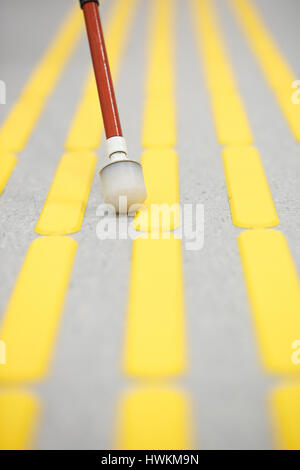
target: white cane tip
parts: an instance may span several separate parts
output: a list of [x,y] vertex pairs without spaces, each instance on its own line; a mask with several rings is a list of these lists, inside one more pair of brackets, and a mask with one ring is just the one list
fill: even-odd
[[[141,204],[145,201],[147,195],[142,168],[139,163],[131,160],[121,160],[110,163],[100,171],[100,178],[105,202],[114,206],[117,213],[126,213],[131,212],[130,208],[134,205]],[[121,197],[122,204],[120,205],[120,199]]]

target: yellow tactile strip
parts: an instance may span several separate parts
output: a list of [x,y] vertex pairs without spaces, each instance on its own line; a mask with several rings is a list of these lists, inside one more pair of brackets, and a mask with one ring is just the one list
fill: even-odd
[[144,204],[145,208],[137,213],[134,224],[136,229],[142,231],[149,232],[153,235],[165,231],[175,230],[180,224],[179,194],[178,157],[176,152],[171,149],[165,148],[163,149],[148,149],[143,152],[141,160],[147,189],[148,196]]
[[144,110],[144,120],[142,138],[142,145],[147,148],[168,148],[176,146],[176,130],[175,107],[174,84],[173,44],[174,2],[171,0],[161,0],[160,2],[154,1],[151,10],[149,38],[149,54],[148,77],[146,87],[146,102]]
[[286,118],[292,132],[296,140],[300,141],[300,106],[292,103],[292,84],[297,78],[284,58],[272,37],[265,26],[257,10],[250,0],[229,0],[232,9],[237,17],[241,26],[260,65],[266,79],[273,91]]
[[[292,361],[293,349],[300,325],[300,301],[299,280],[284,236],[279,231],[260,229],[274,226],[279,223],[258,151],[246,142],[240,146],[241,139],[247,141],[247,133],[244,118],[241,127],[236,116],[245,114],[241,102],[235,88],[234,75],[223,48],[224,41],[219,33],[212,0],[192,0],[194,7],[194,15],[199,32],[200,44],[203,53],[208,87],[211,93],[219,143],[228,144],[223,151],[223,160],[229,199],[233,222],[236,226],[255,229],[242,233],[238,239],[247,285],[264,365],[271,372],[287,374],[299,374],[299,366]],[[270,39],[264,31],[254,10],[246,0],[232,0],[235,9],[252,42],[252,46],[260,58],[264,71],[278,98],[296,135],[299,131],[299,112],[291,104],[291,87],[293,78]],[[287,426],[294,427],[287,410],[280,410]]]
[[199,46],[204,62],[207,84],[210,91],[218,139],[219,143],[226,145],[223,154],[223,158],[228,194],[233,222],[237,226],[245,228],[262,227],[269,227],[277,225],[279,221],[262,165],[258,151],[250,146],[253,139],[244,108],[234,78],[234,72],[227,56],[212,0],[191,0],[195,21],[196,30]]
[[[146,86],[146,99],[144,109],[144,117],[142,135],[142,144],[146,149],[142,156],[141,162],[143,167],[148,196],[145,204],[146,208],[138,212],[135,221],[135,229],[142,231],[148,231],[154,233],[173,230],[180,226],[179,196],[178,157],[173,148],[176,144],[177,134],[176,125],[176,113],[174,89],[174,31],[175,3],[171,0],[162,1],[154,1],[151,6],[149,24],[149,47],[148,72]],[[161,216],[156,216],[160,212]]]
[[211,95],[211,99],[214,115],[217,135],[219,143],[224,145],[237,144],[251,144],[253,140],[252,134],[239,92],[234,77],[233,71],[230,62],[223,44],[224,43],[213,7],[213,3],[209,0],[192,0],[193,11],[193,15],[197,32],[198,43],[204,59],[206,79]]
[[191,449],[190,420],[190,406],[189,399],[183,391],[165,386],[152,385],[125,392],[120,401],[119,408],[120,408],[119,415],[117,449],[122,450],[186,450]]
[[36,227],[35,231],[40,234],[47,235],[58,235],[62,233],[75,232],[80,230],[95,171],[98,156],[94,153],[86,151],[80,151],[65,154],[61,159],[58,168]]
[[299,339],[300,323],[300,290],[298,277],[284,234],[274,230],[260,230],[244,231],[238,238],[239,246],[250,300],[264,364],[269,371],[277,373],[293,373],[300,374],[300,366],[295,365],[292,360],[292,346],[295,340]]
[[300,450],[300,429],[299,425],[300,421],[300,382],[283,385],[278,387],[272,392],[271,399],[271,415],[272,415],[275,432],[275,437],[279,448],[285,450]]
[[262,227],[270,227],[278,225],[279,221],[262,165],[258,151],[254,147],[246,146],[231,146],[224,149],[222,153],[228,196],[230,204],[233,223],[239,227],[251,228]]
[[[70,234],[80,230],[93,179],[95,167],[97,160],[96,155],[90,152],[89,149],[98,147],[102,133],[103,128],[99,101],[94,77],[90,75],[84,89],[83,95],[66,141],[66,147],[72,150],[63,156],[60,162],[36,227],[36,232],[40,234],[49,235],[55,234],[60,235]],[[123,0],[115,2],[108,30],[107,40],[109,57],[112,58],[113,71],[115,75],[122,56],[123,50],[137,4],[139,0]]]
[[[77,244],[72,238],[51,236],[53,237],[36,239],[30,246],[6,312],[0,333],[1,339],[6,346],[7,362],[0,367],[0,382],[22,382],[42,379],[48,371],[54,341],[59,322],[59,316],[71,272]],[[66,153],[62,159],[52,187],[47,199],[47,213],[42,213],[38,225],[38,231],[53,235],[58,232],[54,222],[58,220],[63,227],[68,226],[75,230],[80,228],[96,163],[96,155],[85,149]],[[138,0],[115,1],[111,25],[111,57],[113,73],[116,73],[124,45],[124,41]],[[35,417],[29,403],[20,400],[19,424],[22,428],[24,441],[29,438]],[[100,125],[101,118],[94,80],[90,74],[85,90],[85,112],[89,113],[93,106],[95,118],[97,109],[97,121]],[[17,447],[26,448],[25,442],[17,444],[20,432],[16,425],[13,430],[7,426],[12,432],[8,440],[3,441],[3,448]],[[95,133],[88,133],[95,140],[101,136],[102,125],[87,128]],[[9,155],[5,162],[7,167],[12,160]],[[7,412],[13,402],[7,399]],[[79,7],[75,7],[81,19],[82,13]],[[83,133],[87,126],[79,131]],[[90,115],[85,114],[86,121]],[[10,393],[10,399],[15,398]]]
[[[300,322],[300,293],[298,276],[284,236],[278,232],[270,231],[265,231],[251,234],[246,232],[239,237],[239,242],[253,313],[257,327],[264,365],[272,372],[284,374],[288,373],[300,375],[300,364],[292,360],[295,353],[292,346],[299,340]],[[266,79],[276,97],[294,137],[300,141],[300,107],[292,102],[292,84],[296,78],[264,24],[256,8],[250,0],[228,0],[237,18],[260,65]],[[299,387],[296,383],[276,388],[272,395],[272,414],[278,445],[281,449],[300,449],[299,421],[300,417],[300,398]]]
[[3,191],[7,183],[16,164],[18,159],[17,158],[14,154],[8,151],[1,151],[0,149],[0,196]]
[[[0,365],[0,381],[5,384],[39,380],[47,373],[54,341],[59,321],[60,312],[67,288],[77,244],[73,239],[51,238],[49,239],[37,239],[30,246],[18,278],[0,328],[0,338],[5,347],[5,360]],[[80,9],[77,5],[70,13],[43,58],[35,69],[0,131],[0,194],[4,188],[16,163],[17,159],[13,152],[22,150],[30,136],[47,101],[75,48],[82,32],[84,23]],[[34,435],[40,406],[36,396],[20,390],[11,390],[6,388],[0,394],[0,450],[20,450],[32,448]]]
[[36,239],[30,246],[3,319],[0,331],[0,336],[6,347],[6,364],[0,366],[0,382],[17,382],[41,379],[47,372],[55,337],[59,322],[60,314],[69,281],[78,242],[68,237],[48,237]]
[[175,118],[175,105],[173,97],[165,96],[161,98],[153,97],[149,97],[145,108],[144,125],[142,144],[145,148],[163,148],[174,147],[176,144],[176,133],[175,129],[176,125]]
[[82,93],[79,104],[76,110],[75,115],[72,121],[64,147],[67,151],[94,150],[99,147],[103,132],[103,126],[99,101],[95,78],[93,71],[89,71]]
[[132,264],[126,334],[124,361],[125,372],[131,376],[144,377],[160,377],[174,375],[184,372],[186,365],[185,331],[184,316],[181,247],[181,241],[173,237],[165,240],[161,238],[157,240],[139,238],[133,242]]
[[[189,401],[185,394],[165,384],[166,378],[184,373],[187,366],[185,336],[185,324],[181,250],[181,240],[175,238],[171,231],[180,225],[178,162],[178,156],[172,147],[176,144],[176,114],[174,92],[174,70],[173,59],[175,2],[171,0],[156,0],[151,3],[149,15],[149,58],[142,138],[142,145],[146,148],[142,155],[141,163],[143,167],[148,195],[145,204],[146,208],[137,214],[135,220],[135,229],[146,232],[133,242],[133,248],[123,363],[125,374],[142,380],[142,385],[123,396],[119,409],[119,423],[117,447],[121,449],[191,449],[189,413]],[[161,386],[150,384],[146,380],[159,378],[162,382]]]
[[8,116],[0,130],[0,152],[7,150],[12,152],[21,151],[24,147],[49,97],[65,67],[67,62],[75,48],[83,30],[83,23],[82,14],[76,5],[63,24],[59,32],[55,37],[45,55],[37,66],[24,88],[21,95]]
[[31,448],[34,435],[36,428],[40,406],[37,398],[33,395],[26,392],[4,391],[6,392],[0,392],[0,450],[27,450]]

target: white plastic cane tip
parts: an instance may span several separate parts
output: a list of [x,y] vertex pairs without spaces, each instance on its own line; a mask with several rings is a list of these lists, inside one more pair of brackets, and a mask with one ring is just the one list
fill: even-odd
[[[114,206],[117,213],[126,213],[131,212],[130,209],[134,204],[141,204],[145,201],[147,194],[141,165],[138,162],[130,160],[120,160],[111,163],[104,167],[100,172],[100,178],[105,202]],[[120,197],[122,197],[122,202],[121,206],[119,205],[120,201]]]

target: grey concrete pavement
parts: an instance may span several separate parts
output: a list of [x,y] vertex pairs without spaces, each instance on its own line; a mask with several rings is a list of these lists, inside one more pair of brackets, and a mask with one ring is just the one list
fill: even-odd
[[[217,144],[209,99],[186,0],[178,0],[176,24],[176,92],[181,202],[201,202],[205,209],[205,240],[203,249],[199,252],[183,251],[183,259],[190,366],[187,375],[178,381],[189,392],[195,413],[196,447],[207,449],[271,449],[274,444],[267,401],[269,392],[278,380],[267,375],[262,369],[237,246],[237,235],[242,231],[232,224],[221,158],[221,147]],[[131,241],[99,241],[96,236],[96,208],[102,201],[99,180],[95,176],[81,231],[73,235],[79,244],[71,281],[63,313],[50,376],[42,383],[31,387],[40,398],[43,406],[37,441],[37,449],[105,449],[113,446],[115,416],[118,399],[130,381],[121,373],[121,361],[131,256]],[[90,62],[87,41],[83,38],[49,101],[27,146],[19,155],[19,161],[0,200],[0,252],[1,260],[0,313],[4,310],[30,242],[35,239],[34,229],[63,150],[63,146]],[[295,142],[280,110],[226,2],[216,0],[222,28],[250,121],[281,223],[279,227],[288,240],[295,263],[300,272],[300,227],[299,194],[300,157],[299,144]],[[1,5],[0,52],[0,78],[7,83],[7,106],[0,105],[1,124],[71,3],[67,0],[44,2],[14,0]],[[138,158],[141,152],[140,141],[147,59],[146,54],[148,2],[144,0],[139,6],[123,58],[117,93],[124,130],[133,156]],[[282,51],[300,79],[299,33],[299,3],[294,0],[261,0],[256,2]],[[104,20],[111,6],[103,0]]]

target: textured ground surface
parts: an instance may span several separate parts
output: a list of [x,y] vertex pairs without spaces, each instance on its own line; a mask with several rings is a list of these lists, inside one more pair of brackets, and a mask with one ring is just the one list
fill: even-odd
[[[178,118],[178,151],[180,160],[180,190],[182,202],[201,202],[205,209],[205,241],[202,251],[183,251],[183,259],[189,355],[189,369],[186,375],[178,380],[188,390],[194,412],[195,440],[197,448],[274,448],[268,405],[269,393],[278,380],[265,374],[261,366],[250,309],[248,304],[236,238],[241,231],[232,224],[219,146],[216,140],[209,101],[186,1],[179,0],[176,21],[176,98]],[[111,448],[114,441],[115,415],[119,398],[130,380],[123,376],[120,366],[131,257],[131,241],[99,241],[96,236],[96,209],[102,198],[98,178],[96,174],[81,231],[73,235],[79,245],[55,350],[51,374],[43,383],[32,386],[42,401],[43,408],[36,445],[40,449]],[[87,42],[84,36],[39,120],[30,140],[19,156],[19,161],[0,199],[0,250],[1,262],[0,311],[3,312],[30,242],[35,239],[34,228],[62,153],[63,144],[77,103],[90,60]],[[296,266],[300,269],[300,252],[299,179],[300,169],[299,144],[295,142],[276,102],[225,1],[217,1],[233,65],[280,220],[280,229],[288,240]],[[68,9],[71,2],[67,0],[44,2],[18,0],[1,5],[0,51],[1,75],[7,86],[7,104],[0,107],[0,122],[4,119]],[[123,57],[117,93],[124,130],[132,153],[138,158],[140,151],[140,140],[146,71],[146,27],[148,4],[146,0],[140,3]],[[258,4],[266,24],[276,39],[284,55],[300,79],[299,32],[300,4],[295,0],[259,0]],[[104,21],[109,11],[110,2],[103,0]]]

